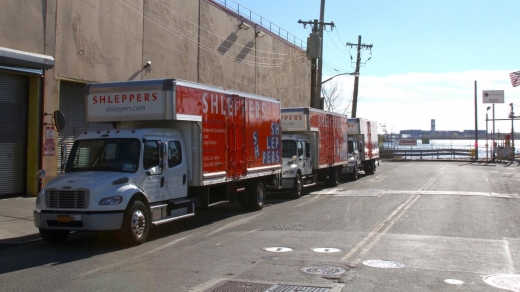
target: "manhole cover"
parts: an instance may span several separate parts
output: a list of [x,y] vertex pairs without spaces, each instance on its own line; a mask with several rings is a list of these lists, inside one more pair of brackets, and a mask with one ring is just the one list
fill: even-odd
[[321,275],[336,275],[344,273],[345,271],[344,269],[340,267],[330,266],[318,266],[314,267],[307,267],[300,269],[300,271],[308,274]]
[[365,260],[367,261],[363,261],[363,264],[367,266],[379,268],[400,268],[404,267],[404,264],[399,262],[383,260]]
[[320,253],[332,253],[339,252],[342,250],[335,248],[316,248],[312,249],[312,251]]
[[293,250],[292,248],[286,247],[268,247],[263,249],[266,251],[271,252],[288,252]]
[[273,228],[278,229],[300,229],[304,227],[301,225],[278,225]]
[[464,282],[459,280],[453,279],[447,279],[443,281],[447,282],[445,283],[456,285],[460,285],[464,284]]
[[492,275],[486,276],[483,278],[484,282],[492,286],[503,289],[514,291],[520,291],[520,275],[516,274],[503,274],[501,275]]

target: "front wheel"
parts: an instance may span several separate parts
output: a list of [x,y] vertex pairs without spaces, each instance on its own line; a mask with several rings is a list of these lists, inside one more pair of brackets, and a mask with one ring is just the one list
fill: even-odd
[[352,181],[356,181],[358,178],[358,171],[356,167],[355,167],[352,173],[351,172],[351,177],[350,177]]
[[293,188],[291,192],[291,196],[296,199],[300,198],[302,193],[302,179],[300,174],[298,173],[295,178],[294,181]]
[[127,246],[134,246],[142,244],[146,239],[149,232],[150,226],[150,220],[149,213],[145,205],[140,201],[134,201],[124,216],[123,223],[120,230],[117,232],[118,238],[121,244]]
[[41,236],[46,242],[51,243],[57,243],[65,241],[68,237],[71,231],[67,230],[57,230],[43,229],[39,229],[39,232]]

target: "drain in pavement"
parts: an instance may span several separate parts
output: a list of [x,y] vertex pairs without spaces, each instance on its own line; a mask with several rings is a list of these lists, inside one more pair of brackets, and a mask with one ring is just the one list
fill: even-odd
[[520,291],[520,275],[518,274],[500,274],[496,275],[490,275],[483,277],[483,281],[489,285],[499,288],[512,291]]
[[260,283],[240,281],[234,281],[230,280],[218,284],[204,292],[330,292],[331,288],[326,287],[310,286],[302,286],[290,285],[274,284]]
[[335,248],[316,248],[312,249],[313,252],[322,253],[332,253],[339,252],[342,250]]
[[286,247],[269,247],[262,249],[269,252],[277,252],[279,253],[284,252],[288,252],[293,250],[292,248]]
[[399,262],[384,260],[367,260],[363,261],[363,263],[364,265],[377,268],[400,268],[404,267],[404,264]]
[[345,273],[345,271],[343,268],[335,266],[315,266],[313,267],[305,267],[300,269],[301,272],[309,274],[320,275],[337,275]]
[[304,227],[301,225],[278,225],[273,228],[277,229],[301,229]]

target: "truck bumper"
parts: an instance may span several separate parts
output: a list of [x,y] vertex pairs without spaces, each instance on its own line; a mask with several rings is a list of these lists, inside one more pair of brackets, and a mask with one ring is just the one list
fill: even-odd
[[86,231],[120,230],[122,224],[124,213],[120,212],[116,213],[109,213],[81,214],[62,212],[64,213],[52,213],[40,212],[35,210],[33,213],[34,224],[37,228],[63,230]]

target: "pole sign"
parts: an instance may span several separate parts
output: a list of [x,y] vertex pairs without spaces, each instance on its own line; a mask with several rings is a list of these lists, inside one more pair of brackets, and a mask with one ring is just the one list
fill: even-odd
[[402,146],[417,146],[417,139],[399,139],[399,145]]
[[483,90],[483,95],[482,93],[483,99],[483,103],[504,103],[504,90]]

